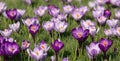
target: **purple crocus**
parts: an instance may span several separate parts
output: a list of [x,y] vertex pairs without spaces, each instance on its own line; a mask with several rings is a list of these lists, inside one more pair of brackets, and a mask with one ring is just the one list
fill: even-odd
[[31,34],[33,38],[35,44],[36,44],[35,41],[35,36],[38,31],[40,27],[40,24],[33,24],[29,26],[29,31]]
[[10,38],[4,40],[3,41],[0,46],[1,47],[0,51],[2,56],[3,56],[5,61],[6,61],[6,57],[10,57],[9,58],[14,56],[15,55],[19,53],[19,47],[17,43],[15,42],[16,41]]
[[0,2],[0,13],[1,13],[6,10],[7,7],[5,3],[4,2]]
[[77,27],[73,29],[72,30],[72,35],[77,41],[78,39],[79,44],[80,43],[84,41],[86,41],[84,40],[88,37],[89,33],[89,30],[87,29],[84,30],[83,28],[79,26],[80,27]]
[[104,16],[108,18],[110,18],[111,14],[111,11],[109,10],[104,10]]
[[101,51],[99,47],[99,43],[93,42],[88,46],[86,46],[87,53],[90,59],[92,59],[92,61],[95,61],[95,58]]
[[52,31],[54,28],[54,22],[50,21],[46,21],[48,22],[44,22],[42,25],[42,26],[45,30],[49,32],[49,33],[52,38]]
[[113,42],[112,40],[105,38],[101,38],[99,42],[99,47],[101,50],[102,52],[103,50],[104,56],[104,60],[106,60],[106,53],[108,49],[112,46]]
[[70,5],[64,5],[63,8],[64,13],[67,13],[68,14],[72,12],[74,8],[74,6]]
[[59,13],[60,12],[59,8],[54,5],[48,5],[48,11],[51,16],[56,17]]
[[14,8],[15,9],[10,9],[5,11],[4,13],[3,11],[3,15],[7,18],[11,19],[12,20],[18,20],[23,14],[24,16],[25,10],[22,10]]
[[47,7],[45,6],[40,6],[34,10],[34,13],[39,16],[40,16],[40,17],[44,15],[47,9]]
[[59,22],[55,23],[55,27],[54,28],[56,31],[61,33],[65,32],[66,28],[68,27],[68,23],[64,21],[63,22]]
[[21,48],[24,50],[28,49],[30,46],[30,42],[26,40],[24,40],[23,39]]
[[55,51],[56,57],[56,61],[58,61],[58,54],[60,50],[64,47],[64,43],[60,41],[60,39],[59,39],[57,40],[56,40],[52,43],[51,44],[52,49]]

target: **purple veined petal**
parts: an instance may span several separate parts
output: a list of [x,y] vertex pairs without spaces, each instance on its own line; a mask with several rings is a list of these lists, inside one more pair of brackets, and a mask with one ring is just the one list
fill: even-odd
[[111,20],[107,20],[106,23],[110,28],[115,28],[118,24],[118,19],[113,19]]
[[95,0],[96,4],[102,5],[106,3],[106,0]]
[[110,29],[105,29],[104,32],[107,37],[108,35],[108,37],[113,35],[112,30]]
[[82,14],[78,11],[73,11],[72,14],[71,14],[74,19],[78,21],[78,20],[82,18],[83,14]]

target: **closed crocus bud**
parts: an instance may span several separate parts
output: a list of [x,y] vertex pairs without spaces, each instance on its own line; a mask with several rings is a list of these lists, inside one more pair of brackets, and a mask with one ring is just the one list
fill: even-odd
[[11,24],[10,23],[9,28],[16,32],[17,31],[19,30],[20,26],[20,22],[16,22],[18,23]]
[[33,61],[41,61],[45,60],[45,59],[47,55],[47,53],[43,53],[45,52],[43,50],[38,48],[39,47],[35,47],[33,50],[27,49],[27,52],[29,55],[30,56],[35,60]]
[[111,14],[111,11],[109,10],[104,10],[104,16],[108,18],[110,18]]
[[114,19],[110,20],[107,20],[106,23],[110,28],[114,28],[118,25],[118,21],[120,20]]
[[89,30],[87,29],[84,30],[82,27],[77,27],[73,29],[72,30],[72,36],[77,40],[78,40],[79,43],[85,41],[85,38],[86,40],[89,34]]
[[62,40],[59,39],[57,40],[56,40],[52,43],[51,44],[52,49],[57,53],[64,47],[64,43],[60,41]]
[[23,39],[21,48],[24,50],[28,49],[30,46],[30,42],[26,40],[24,40]]
[[58,32],[62,33],[65,32],[66,28],[68,27],[68,23],[63,21],[64,22],[59,22],[55,23],[55,25],[54,29]]
[[116,18],[120,19],[120,10],[116,10],[118,9],[114,10],[115,12],[115,18]]
[[42,25],[42,26],[46,31],[51,32],[54,28],[54,22],[50,21],[46,21],[48,22],[44,22]]
[[5,3],[4,2],[0,2],[0,13],[1,13],[6,10],[7,7]]
[[1,35],[5,37],[9,37],[11,35],[12,31],[11,29],[5,29],[4,31],[0,31]]
[[48,9],[49,15],[54,16],[52,17],[56,17],[59,13],[60,12],[59,8],[54,5],[48,5]]
[[86,46],[87,53],[90,59],[95,59],[95,58],[101,51],[99,47],[99,43],[95,42],[92,42],[92,44],[91,42],[89,46]]
[[97,19],[98,23],[101,25],[105,24],[107,18],[104,16],[99,16]]
[[64,13],[68,14],[72,12],[74,8],[74,6],[70,5],[64,5],[63,8]]
[[34,13],[39,16],[41,17],[42,16],[46,13],[47,7],[45,6],[40,6],[34,10]]
[[39,24],[39,20],[35,17],[32,18],[22,19],[22,21],[24,24],[25,25],[28,27],[33,24]]

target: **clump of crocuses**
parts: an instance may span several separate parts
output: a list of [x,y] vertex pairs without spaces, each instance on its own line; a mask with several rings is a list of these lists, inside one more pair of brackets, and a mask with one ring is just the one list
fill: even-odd
[[58,39],[56,40],[52,43],[51,44],[52,49],[55,51],[56,56],[56,60],[54,61],[58,61],[58,54],[60,50],[64,47],[64,43],[60,41],[62,40]]
[[16,44],[16,40],[14,40],[11,38],[5,38],[1,36],[0,37],[0,47],[1,47],[0,51],[0,55],[4,57],[4,61],[7,61],[8,57],[11,61],[13,57],[13,56],[19,53],[19,47],[17,43]]

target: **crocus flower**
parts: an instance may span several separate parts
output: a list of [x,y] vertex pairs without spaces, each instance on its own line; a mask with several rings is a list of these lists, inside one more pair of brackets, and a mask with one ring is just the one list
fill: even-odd
[[61,13],[57,15],[57,18],[62,21],[67,19],[67,14]]
[[74,6],[70,5],[64,5],[63,8],[64,13],[67,13],[68,14],[72,12],[74,8]]
[[7,7],[5,3],[4,2],[0,2],[0,13],[1,13],[6,10]]
[[7,37],[9,37],[11,35],[12,31],[11,29],[6,29],[3,31],[1,30],[0,32],[2,36]]
[[94,1],[90,1],[89,3],[88,1],[88,6],[91,8],[95,7],[96,3]]
[[91,26],[95,26],[96,25],[95,22],[90,21],[92,20],[81,20],[81,26],[85,29],[87,29]]
[[51,44],[52,49],[55,51],[56,57],[56,61],[58,61],[58,54],[60,50],[64,47],[64,43],[60,41],[60,39],[59,39],[57,40],[56,40],[52,43]]
[[40,6],[34,10],[34,13],[39,16],[40,16],[40,17],[44,15],[47,9],[47,7],[45,6]]
[[98,30],[95,26],[91,26],[87,29],[89,29],[89,32],[92,37],[96,36],[95,35],[96,33],[97,35],[97,33],[100,29],[98,27]]
[[55,40],[52,44],[51,42],[51,46],[55,52],[59,52],[64,46],[63,41],[62,43],[60,39],[57,39],[59,40]]
[[107,18],[104,16],[101,16],[97,17],[97,20],[100,25],[106,24],[105,23]]
[[110,18],[111,14],[111,11],[109,10],[104,10],[104,16],[108,18]]
[[59,13],[60,12],[59,8],[53,5],[48,5],[48,11],[51,16],[56,17]]
[[79,11],[73,11],[71,15],[72,15],[73,18],[77,21],[82,18],[83,14]]
[[32,37],[36,37],[35,36],[38,31],[40,27],[40,24],[33,24],[29,26],[29,32],[31,33]]
[[92,43],[91,42],[89,46],[86,46],[87,53],[89,57],[89,58],[94,60],[95,58],[101,51],[99,47],[99,43],[93,42]]
[[10,23],[9,28],[16,32],[17,31],[19,30],[20,26],[20,22],[16,22],[18,23],[11,24]]
[[32,18],[22,19],[22,21],[24,24],[25,25],[28,27],[33,24],[39,24],[39,20],[35,17]]
[[46,52],[45,54],[43,50],[38,48],[39,47],[35,47],[33,50],[27,49],[27,51],[29,55],[30,56],[35,60],[33,61],[38,61],[45,60],[46,56],[47,56]]
[[106,53],[108,49],[112,46],[113,42],[112,40],[104,38],[101,38],[99,42],[99,47],[101,50],[102,52],[103,50],[104,56],[104,60],[106,60]]
[[[5,56],[10,57],[11,57],[19,53],[19,47],[17,43],[13,40],[10,38],[6,39],[5,39],[1,45],[1,49],[0,50],[2,54],[3,57],[7,57]],[[12,40],[12,41],[11,42],[11,40]]]
[[33,0],[22,0],[29,5],[31,5],[32,1]]
[[113,33],[111,29],[105,29],[104,32],[107,37],[108,35],[108,37],[113,35]]
[[50,47],[48,47],[48,45],[44,42],[46,41],[42,40],[39,45],[40,50],[41,49],[45,52],[47,52],[48,51]]
[[88,7],[86,6],[82,6],[78,8],[80,9],[79,10],[81,14],[85,15],[87,13],[88,9]]
[[68,23],[64,21],[63,22],[59,22],[55,23],[55,25],[54,29],[58,32],[62,33],[65,32],[66,29],[68,25]]
[[11,19],[12,20],[18,20],[23,14],[24,16],[25,10],[22,10],[14,8],[15,9],[10,9],[5,11],[4,13],[3,11],[3,15],[7,18]]
[[118,25],[118,21],[120,20],[114,19],[110,20],[107,20],[106,23],[110,28],[114,28]]
[[30,46],[30,42],[26,40],[24,40],[23,39],[21,48],[24,50],[28,49]]
[[89,30],[87,29],[84,30],[83,28],[79,26],[80,27],[73,28],[72,31],[72,36],[77,40],[78,40],[79,43],[84,42],[82,41],[86,41],[84,40],[88,37],[89,33]]
[[44,22],[42,25],[45,30],[51,32],[54,28],[54,22],[50,21],[46,21],[48,22]]
[[68,61],[68,59],[69,58],[65,57],[61,60],[64,61]]
[[115,18],[116,18],[120,19],[120,10],[116,10],[118,9],[114,10],[115,12]]

